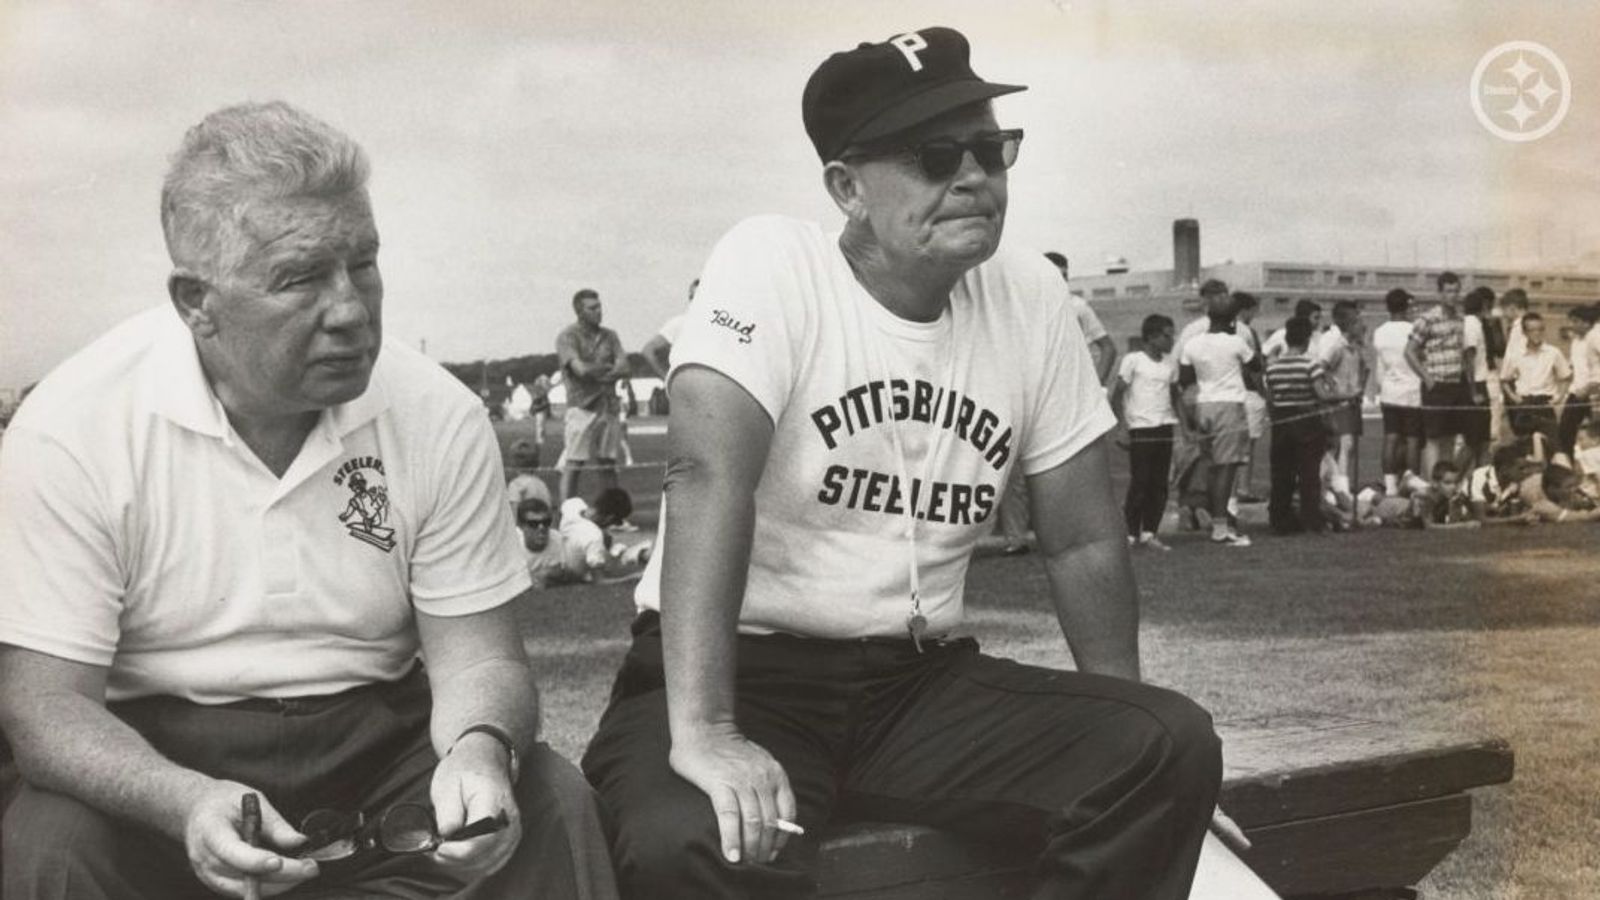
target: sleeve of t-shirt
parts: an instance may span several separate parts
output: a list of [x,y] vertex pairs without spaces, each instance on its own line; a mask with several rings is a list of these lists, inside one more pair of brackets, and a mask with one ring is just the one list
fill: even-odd
[[1263,355],[1272,356],[1282,352],[1285,348],[1285,341],[1286,329],[1280,328],[1269,335],[1262,347]]
[[717,243],[703,270],[700,286],[685,319],[678,343],[673,346],[669,379],[685,366],[705,366],[731,379],[760,404],[774,423],[780,418],[792,392],[797,355],[795,344],[804,325],[800,294],[817,273],[802,271],[799,229],[807,227],[795,221],[769,216],[743,220]]
[[117,649],[125,581],[112,518],[104,506],[94,478],[74,456],[52,438],[29,429],[13,428],[0,443],[0,586],[0,642],[99,667],[110,665]]
[[667,320],[658,331],[658,335],[670,345],[677,344],[684,320],[684,316],[680,314]]
[[1082,331],[1065,304],[1047,303],[1041,373],[1029,407],[1030,423],[1025,429],[1019,462],[1023,474],[1031,476],[1047,471],[1068,460],[1116,425],[1116,420],[1094,370]]
[[411,587],[414,605],[423,613],[440,616],[467,615],[500,606],[530,586],[522,544],[505,497],[504,477],[491,424],[477,409],[466,409],[464,404],[457,408],[440,438],[430,468],[432,502],[419,526],[411,563]]
[[1118,378],[1122,381],[1131,385],[1133,381],[1136,362],[1134,353],[1130,353],[1123,356],[1118,364]]

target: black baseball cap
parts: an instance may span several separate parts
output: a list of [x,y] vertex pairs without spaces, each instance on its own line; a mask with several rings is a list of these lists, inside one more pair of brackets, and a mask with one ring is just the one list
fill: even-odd
[[806,131],[823,163],[835,159],[851,144],[869,142],[902,131],[958,107],[1027,89],[1023,86],[993,83],[982,80],[970,67],[970,46],[964,35],[947,27],[931,27],[891,37],[882,43],[863,43],[854,49],[831,54],[812,74],[802,96],[802,114]]

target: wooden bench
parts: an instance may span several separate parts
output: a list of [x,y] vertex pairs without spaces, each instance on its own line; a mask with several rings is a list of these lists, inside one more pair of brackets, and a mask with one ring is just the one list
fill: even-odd
[[[1259,876],[1284,897],[1394,898],[1406,896],[1471,830],[1471,789],[1511,780],[1514,757],[1506,742],[1312,713],[1219,723],[1226,761],[1222,805],[1252,839],[1253,847],[1241,856]],[[819,854],[821,897],[861,900],[972,900],[1028,896],[1027,860],[1004,846],[979,846],[927,828],[861,823],[829,829]]]

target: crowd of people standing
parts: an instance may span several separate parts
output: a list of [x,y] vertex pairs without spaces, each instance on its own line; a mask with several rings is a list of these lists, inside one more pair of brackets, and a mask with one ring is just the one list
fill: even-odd
[[[1212,543],[1230,547],[1251,546],[1238,524],[1239,503],[1253,499],[1240,475],[1270,419],[1268,524],[1277,534],[1316,533],[1375,525],[1441,526],[1543,521],[1588,521],[1600,493],[1600,434],[1591,409],[1600,389],[1600,305],[1574,306],[1565,315],[1569,349],[1563,353],[1549,339],[1552,329],[1519,288],[1500,295],[1482,285],[1462,296],[1461,277],[1449,271],[1437,275],[1432,303],[1417,315],[1417,297],[1400,287],[1387,292],[1385,321],[1369,333],[1357,302],[1345,299],[1332,304],[1330,325],[1323,325],[1321,303],[1303,298],[1284,326],[1262,341],[1251,323],[1260,305],[1254,296],[1212,279],[1199,286],[1202,314],[1178,332],[1168,316],[1151,315],[1142,323],[1139,346],[1122,359],[1110,396],[1127,430],[1130,476],[1125,511],[1130,544],[1166,550],[1158,534],[1170,492],[1177,497],[1180,527],[1209,529]],[[1382,415],[1381,481],[1362,484],[1358,448],[1364,429],[1363,403],[1374,392]]]

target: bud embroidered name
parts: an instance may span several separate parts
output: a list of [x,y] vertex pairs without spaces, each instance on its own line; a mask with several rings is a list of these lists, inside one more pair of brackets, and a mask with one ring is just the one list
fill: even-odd
[[717,309],[712,311],[711,323],[715,325],[729,329],[739,335],[739,343],[744,344],[751,343],[756,323],[743,323],[724,310]]

